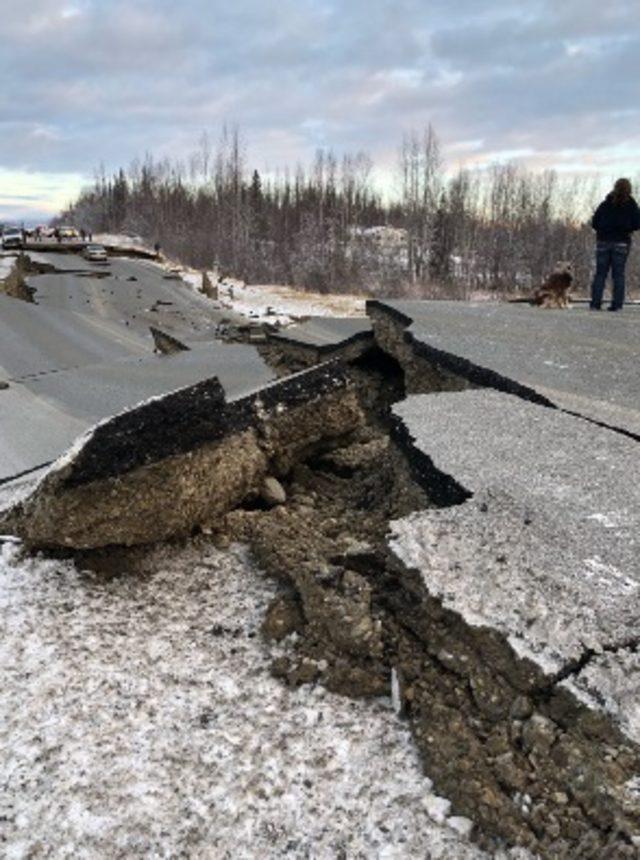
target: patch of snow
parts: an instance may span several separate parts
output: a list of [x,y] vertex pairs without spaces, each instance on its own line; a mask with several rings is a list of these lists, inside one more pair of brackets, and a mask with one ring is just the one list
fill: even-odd
[[233,284],[223,280],[219,285],[219,294],[221,302],[236,312],[252,318],[283,325],[287,325],[306,317],[315,316],[363,316],[365,312],[365,298],[353,295],[329,295],[299,291],[286,286],[276,285],[244,285],[240,282]]
[[192,270],[183,270],[180,274],[181,279],[195,292],[200,295],[202,295],[201,291],[202,279],[202,273]]
[[231,857],[386,857],[477,858],[487,856],[469,841],[457,818],[448,818],[449,802],[434,795],[422,773],[407,726],[396,718],[388,701],[353,701],[310,686],[289,690],[269,674],[269,652],[259,634],[260,621],[276,587],[257,571],[241,546],[225,552],[192,544],[185,548],[163,547],[147,556],[135,574],[115,571],[109,576],[79,570],[69,561],[22,557],[18,546],[0,546],[0,609],[3,694],[0,706],[0,837],[5,857],[28,857],[40,853],[61,858]]
[[624,514],[619,511],[611,511],[613,512],[601,513],[593,513],[586,518],[600,524],[605,528],[609,529],[614,528],[621,528],[627,525],[627,520]]
[[139,236],[133,236],[122,234],[99,233],[93,234],[92,241],[97,244],[109,245],[129,250],[141,250],[150,251],[149,245]]
[[397,672],[395,668],[392,668],[391,675],[391,697],[393,709],[396,714],[400,714],[402,710],[402,703],[400,691],[400,686]]
[[2,254],[0,257],[0,282],[1,282],[8,278],[15,266],[17,257],[14,255],[8,255]]
[[[274,325],[287,326],[307,317],[320,316],[356,317],[365,315],[365,297],[353,295],[330,295],[308,292],[281,285],[249,285],[239,279],[227,278],[219,281],[215,272],[209,270],[208,274],[213,284],[217,284],[219,297],[216,303],[218,306],[257,322],[268,322]],[[181,279],[197,294],[201,296],[202,272],[192,269],[178,267]]]

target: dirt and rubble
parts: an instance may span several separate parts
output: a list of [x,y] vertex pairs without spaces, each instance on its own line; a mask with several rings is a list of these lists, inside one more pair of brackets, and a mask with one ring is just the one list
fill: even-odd
[[6,264],[0,272],[0,293],[3,293],[12,298],[32,303],[34,302],[34,294],[35,290],[26,283],[26,276],[29,271],[29,263],[26,257],[22,254],[11,257],[5,257],[1,260]]
[[340,366],[326,365],[261,388],[258,393],[226,403],[224,388],[213,378],[146,403],[99,424],[50,470],[30,498],[0,516],[0,528],[22,537],[28,545],[39,547],[65,546],[79,549],[113,545],[133,545],[187,535],[207,525],[259,491],[266,476],[284,474],[319,445],[335,443],[358,428],[363,417],[352,387]]

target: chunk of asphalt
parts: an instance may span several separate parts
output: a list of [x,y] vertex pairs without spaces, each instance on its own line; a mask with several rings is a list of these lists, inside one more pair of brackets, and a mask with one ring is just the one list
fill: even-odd
[[[461,809],[483,825],[507,834],[535,815],[534,828],[549,856],[574,856],[584,836],[582,856],[597,857],[609,846],[616,857],[640,841],[640,797],[635,787],[640,765],[640,721],[637,704],[640,694],[640,510],[637,503],[640,472],[635,441],[581,419],[488,389],[412,396],[393,408],[408,459],[428,460],[439,474],[447,475],[470,494],[466,501],[452,497],[450,506],[420,511],[391,523],[390,550],[405,582],[411,581],[412,601],[397,597],[401,622],[423,641],[435,668],[414,704],[418,738],[430,775]],[[474,776],[468,775],[468,743],[474,747]],[[516,792],[534,798],[527,804],[513,804]]]
[[269,342],[277,346],[288,358],[298,360],[301,364],[308,365],[339,356],[342,360],[353,360],[363,353],[373,345],[373,335],[370,320],[365,317],[340,318],[336,317],[313,317],[303,323],[280,330],[271,331],[268,335]]
[[194,528],[210,525],[248,497],[257,497],[266,475],[286,474],[303,454],[313,453],[314,447],[347,436],[362,423],[363,415],[346,370],[338,364],[328,363],[264,387],[247,396],[228,402],[218,379],[212,378],[148,402],[96,425],[54,466],[29,498],[0,518],[5,530],[21,536],[32,546],[88,548],[115,544],[132,545],[193,533]]
[[171,335],[154,326],[150,326],[149,328],[153,338],[155,349],[157,352],[168,355],[183,351],[189,351],[190,348],[184,343]]

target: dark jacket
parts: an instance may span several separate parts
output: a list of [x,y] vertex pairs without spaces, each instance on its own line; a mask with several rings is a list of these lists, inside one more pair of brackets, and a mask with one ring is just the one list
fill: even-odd
[[596,231],[598,241],[621,242],[629,244],[631,240],[631,233],[640,229],[640,209],[633,197],[622,204],[613,203],[613,194],[609,194],[605,200],[599,205],[594,214],[591,224]]

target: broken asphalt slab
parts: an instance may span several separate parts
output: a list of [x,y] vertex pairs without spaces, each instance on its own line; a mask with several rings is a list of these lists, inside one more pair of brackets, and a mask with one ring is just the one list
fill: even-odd
[[329,363],[264,387],[245,397],[227,400],[218,379],[212,378],[148,402],[98,424],[52,467],[31,496],[3,518],[2,531],[16,533],[33,546],[87,548],[114,544],[135,545],[192,533],[193,529],[212,523],[246,498],[257,494],[266,476],[286,474],[301,456],[327,440],[338,440],[358,427],[363,418],[355,393],[343,367]]
[[0,448],[0,481],[5,481],[57,459],[83,433],[96,422],[131,408],[147,400],[216,376],[227,398],[240,397],[271,381],[275,376],[253,347],[218,343],[196,344],[191,351],[171,356],[147,355],[24,378],[0,393],[0,420],[3,444]]
[[421,391],[422,377],[429,375],[423,365],[430,365],[449,378],[442,388],[450,388],[451,378],[457,378],[462,387],[473,385],[494,387],[546,405],[551,405],[640,437],[640,388],[637,383],[636,368],[640,367],[640,309],[632,306],[617,314],[595,313],[585,308],[574,308],[567,311],[552,311],[505,303],[474,303],[443,301],[417,301],[371,300],[367,305],[378,343],[398,358],[408,372],[409,390]]
[[[445,597],[445,603],[471,623],[491,626],[505,634],[519,655],[536,661],[548,676],[561,674],[568,665],[579,661],[587,648],[597,652],[640,635],[640,465],[637,442],[562,412],[552,411],[499,392],[478,390],[411,396],[393,409],[410,441],[411,448],[429,458],[436,470],[449,476],[471,494],[468,500],[449,507],[417,513],[394,526],[394,549],[405,561],[422,565],[429,591]],[[634,730],[640,742],[640,720]]]
[[402,624],[424,643],[429,658],[411,692],[417,740],[436,785],[488,829],[530,844],[546,856],[631,857],[640,845],[640,800],[636,786],[640,763],[640,567],[638,487],[640,483],[638,442],[585,420],[496,391],[474,390],[411,396],[394,407],[396,435],[418,473],[441,484],[440,508],[418,511],[391,523],[389,547],[404,586],[394,597]]
[[308,348],[322,354],[338,349],[355,342],[362,342],[365,346],[373,344],[373,337],[370,320],[365,317],[314,317],[304,322],[270,334],[270,339],[283,344],[290,344],[304,348]]

